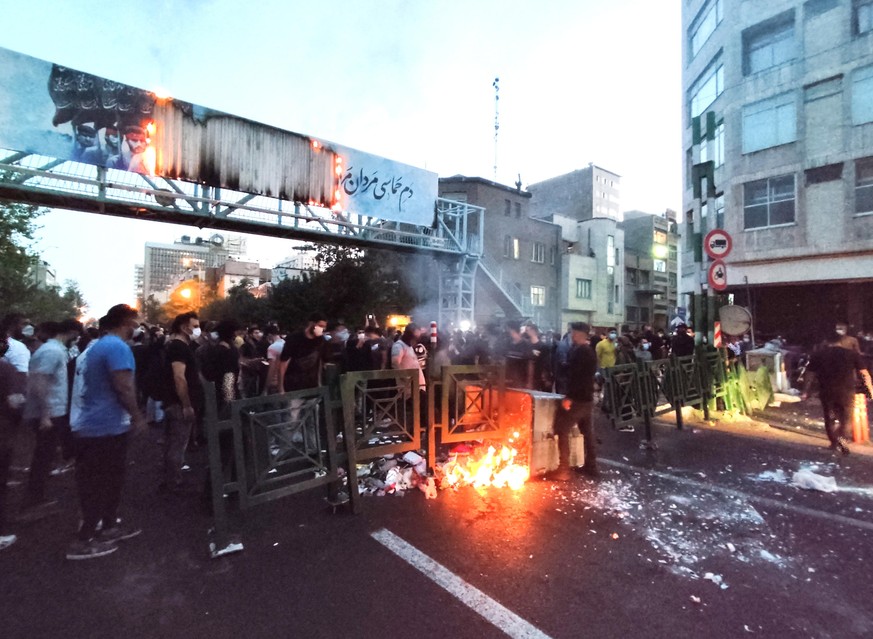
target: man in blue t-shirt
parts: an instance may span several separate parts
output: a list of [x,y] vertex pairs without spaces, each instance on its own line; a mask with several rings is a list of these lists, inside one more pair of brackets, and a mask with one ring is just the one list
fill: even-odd
[[[71,424],[76,446],[76,478],[83,519],[77,539],[71,544],[66,556],[73,560],[88,559],[106,555],[117,550],[116,542],[137,536],[141,530],[119,522],[117,515],[124,480],[129,432],[145,430],[145,421],[137,405],[134,376],[135,368],[133,354],[127,343],[138,324],[136,310],[123,304],[112,307],[101,321],[101,328],[106,332],[88,351],[87,363],[83,372],[82,408]],[[103,525],[98,537],[98,524]]]

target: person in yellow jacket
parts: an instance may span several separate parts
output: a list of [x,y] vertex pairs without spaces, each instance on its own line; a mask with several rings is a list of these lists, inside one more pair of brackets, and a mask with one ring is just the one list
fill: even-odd
[[612,329],[608,334],[607,339],[601,339],[597,344],[595,349],[597,357],[599,371],[602,375],[602,370],[616,365],[617,345],[618,336],[616,330]]

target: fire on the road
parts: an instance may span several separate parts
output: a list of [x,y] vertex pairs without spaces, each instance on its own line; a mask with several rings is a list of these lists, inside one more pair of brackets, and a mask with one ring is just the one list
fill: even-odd
[[467,486],[482,488],[491,486],[499,488],[507,487],[513,490],[520,490],[529,477],[530,473],[529,467],[521,462],[524,456],[516,446],[520,444],[518,431],[505,443],[484,443],[475,447],[463,445],[456,447],[451,453],[448,461],[436,468],[441,488],[457,488]]

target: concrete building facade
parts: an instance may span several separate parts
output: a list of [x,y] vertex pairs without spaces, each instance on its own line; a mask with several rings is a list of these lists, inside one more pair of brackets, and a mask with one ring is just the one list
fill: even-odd
[[715,227],[725,229],[733,239],[733,249],[726,258],[728,292],[751,310],[760,334],[779,333],[798,340],[831,327],[836,320],[846,320],[856,329],[873,330],[873,0],[683,0],[683,63],[685,176],[682,291],[697,298],[694,314],[706,314],[706,306],[698,300],[707,293],[706,272],[711,261],[702,252],[702,238]]
[[590,163],[588,167],[528,186],[532,199],[533,216],[556,224],[561,230],[560,259],[558,264],[560,281],[558,293],[560,324],[562,331],[570,321],[584,321],[598,328],[618,327],[624,320],[624,232],[621,227],[620,190],[620,176]]
[[676,310],[678,299],[678,256],[679,240],[677,219],[674,211],[668,210],[659,216],[637,211],[624,212],[625,266],[625,324],[629,330],[639,329],[646,324],[666,329]]
[[485,324],[501,318],[529,318],[543,330],[559,328],[558,303],[558,254],[560,242],[560,227],[545,220],[531,218],[531,194],[517,186],[513,188],[478,177],[454,176],[438,180],[440,197],[484,207],[484,244],[476,278],[474,316],[477,324]]
[[207,238],[184,236],[174,243],[146,243],[143,270],[143,296],[146,300],[150,295],[160,296],[185,277],[186,272],[190,271],[198,274],[201,280],[205,278],[205,269],[220,267],[230,258],[238,258],[245,254],[246,246],[245,239],[237,236],[227,237],[217,234]]

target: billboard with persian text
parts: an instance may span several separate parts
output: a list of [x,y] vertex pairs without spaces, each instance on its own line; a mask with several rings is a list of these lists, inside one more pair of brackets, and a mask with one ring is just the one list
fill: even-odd
[[153,92],[0,48],[0,148],[148,175],[186,181],[324,207],[348,213],[426,226],[433,222],[439,179],[435,173],[304,135],[287,131],[176,99],[158,96]]

